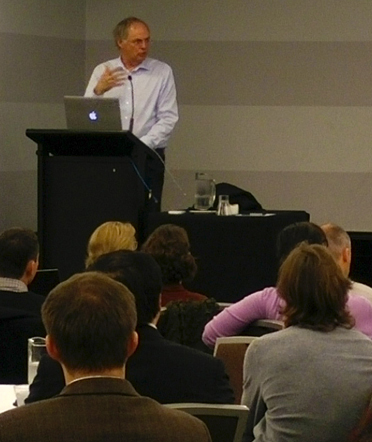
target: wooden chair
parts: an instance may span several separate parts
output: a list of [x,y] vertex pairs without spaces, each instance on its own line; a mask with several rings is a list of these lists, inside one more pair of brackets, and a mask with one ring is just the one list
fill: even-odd
[[197,417],[205,423],[211,435],[212,442],[241,442],[246,427],[249,411],[248,407],[241,405],[208,404],[192,403],[177,403],[175,404],[166,404],[167,407],[181,410]]
[[240,404],[242,395],[243,373],[243,367],[244,357],[248,347],[257,337],[251,336],[235,336],[231,337],[223,337],[217,338],[216,344],[214,350],[214,356],[222,360],[224,364],[226,373],[229,377],[231,386],[234,392],[235,400],[235,404]]

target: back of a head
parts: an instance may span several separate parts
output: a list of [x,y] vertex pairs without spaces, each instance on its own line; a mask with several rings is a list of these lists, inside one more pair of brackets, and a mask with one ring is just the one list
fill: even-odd
[[298,222],[285,227],[279,234],[277,240],[277,255],[279,263],[282,263],[292,250],[298,245],[303,242],[310,244],[328,245],[326,236],[322,229],[317,225],[311,222]]
[[4,277],[16,279],[20,279],[25,272],[28,262],[32,260],[37,261],[38,258],[39,248],[38,240],[36,234],[30,229],[16,227],[3,231],[0,236],[0,277]]
[[327,238],[328,243],[328,247],[331,252],[336,260],[339,259],[344,249],[347,248],[351,249],[351,241],[349,236],[347,232],[341,227],[332,223],[328,223],[321,226],[321,227],[325,234]]
[[142,247],[143,251],[153,256],[161,268],[162,276],[164,284],[170,284],[193,279],[196,273],[197,268],[195,260],[190,251],[190,244],[186,230],[181,227],[171,224],[166,224],[160,226],[152,232]]
[[61,283],[51,291],[42,307],[42,318],[47,332],[53,340],[58,350],[61,361],[69,370],[96,373],[123,366],[127,357],[127,346],[136,326],[136,313],[134,297],[126,287],[107,276],[97,272],[88,272],[75,275],[66,281]]
[[294,249],[280,266],[277,288],[280,296],[286,304],[282,312],[286,326],[295,325],[305,328],[323,331],[330,331],[339,326],[350,328],[355,324],[346,307],[350,282],[344,275],[327,248],[320,245],[311,245],[304,243]]
[[87,250],[86,267],[90,265],[101,255],[118,250],[136,250],[137,246],[137,242],[135,237],[136,233],[135,228],[129,222],[109,221],[98,226],[92,234],[88,242]]
[[147,324],[153,320],[160,310],[160,296],[162,288],[161,271],[159,266],[151,256],[145,253],[125,250],[113,252],[101,256],[87,269],[105,273],[109,276],[127,286],[134,296],[136,302],[138,321],[138,325]]

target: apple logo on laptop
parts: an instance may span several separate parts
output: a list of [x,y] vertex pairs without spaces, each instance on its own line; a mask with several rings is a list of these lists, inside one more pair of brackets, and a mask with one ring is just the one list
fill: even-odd
[[97,111],[91,111],[89,114],[89,119],[92,121],[96,121],[98,120],[98,116],[96,112]]

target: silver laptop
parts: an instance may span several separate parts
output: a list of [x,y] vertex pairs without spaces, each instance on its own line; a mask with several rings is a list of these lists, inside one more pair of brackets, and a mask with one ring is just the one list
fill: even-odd
[[102,98],[92,97],[70,96],[65,96],[64,99],[67,129],[74,130],[105,131],[118,131],[122,130],[119,99],[115,98]]

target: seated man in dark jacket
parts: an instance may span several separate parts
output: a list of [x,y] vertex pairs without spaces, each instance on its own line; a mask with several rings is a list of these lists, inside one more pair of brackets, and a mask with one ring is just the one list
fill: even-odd
[[34,336],[45,336],[45,331],[41,319],[41,307],[45,298],[28,290],[28,286],[34,278],[38,267],[39,244],[36,234],[31,230],[23,228],[12,228],[0,233],[0,383],[15,384],[27,383],[27,339]]
[[[234,397],[221,361],[211,356],[184,346],[168,341],[161,336],[156,327],[160,312],[161,274],[160,268],[151,256],[142,252],[122,251],[117,251],[101,256],[88,270],[102,271],[127,286],[135,296],[138,319],[137,331],[139,336],[139,346],[133,355],[129,358],[126,368],[126,377],[141,395],[150,397],[162,403],[186,402],[225,403],[233,403]],[[59,393],[64,386],[62,371],[60,365],[46,356],[40,363],[37,376],[30,388],[30,396],[26,399],[27,403],[50,397]]]
[[39,247],[38,240],[36,234],[31,230],[23,228],[12,228],[4,231],[0,235],[0,309],[3,307],[19,310],[37,315],[41,318],[41,307],[45,299],[43,296],[28,291],[28,286],[34,278],[38,269]]

